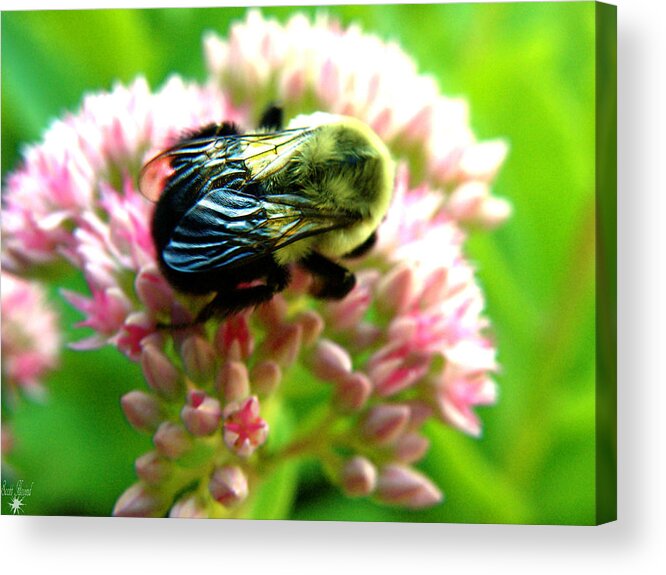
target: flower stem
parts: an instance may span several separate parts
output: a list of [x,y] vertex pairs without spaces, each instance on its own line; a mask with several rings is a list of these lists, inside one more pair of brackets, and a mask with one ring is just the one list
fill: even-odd
[[282,449],[264,459],[262,465],[271,468],[289,459],[316,455],[325,458],[327,450],[331,444],[331,431],[333,424],[337,419],[338,415],[329,405],[325,405],[311,416],[309,421],[303,426],[303,430],[300,435]]

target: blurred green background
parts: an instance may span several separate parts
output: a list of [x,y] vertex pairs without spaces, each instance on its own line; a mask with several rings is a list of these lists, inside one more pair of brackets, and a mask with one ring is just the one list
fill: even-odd
[[[436,75],[443,93],[469,99],[472,125],[479,139],[506,138],[510,145],[509,158],[496,180],[495,193],[512,201],[515,212],[511,220],[498,231],[473,233],[467,246],[484,288],[503,370],[498,378],[500,393],[498,405],[480,410],[484,425],[484,437],[476,440],[437,425],[428,427],[433,447],[420,467],[446,491],[445,503],[428,511],[408,512],[346,499],[326,484],[315,465],[305,467],[306,479],[294,500],[280,502],[291,518],[388,521],[575,523],[595,523],[595,273],[594,246],[595,202],[595,8],[593,2],[330,7],[326,10],[344,23],[356,22],[385,39],[395,39],[417,60],[420,71]],[[21,144],[37,141],[51,119],[77,107],[86,91],[109,89],[114,81],[128,82],[142,74],[156,87],[172,72],[198,81],[205,78],[201,36],[208,28],[225,35],[231,22],[244,16],[244,8],[151,10],[15,12],[2,14],[2,176],[17,166]],[[141,375],[112,349],[95,352],[65,352],[61,370],[50,378],[51,400],[46,406],[23,403],[12,417],[17,443],[12,461],[20,477],[35,483],[27,512],[31,514],[109,514],[117,495],[134,480],[133,459],[149,447],[149,440],[132,431],[121,416],[118,400]],[[297,8],[270,8],[263,13],[285,21]],[[63,321],[70,325],[80,317],[62,304]]]

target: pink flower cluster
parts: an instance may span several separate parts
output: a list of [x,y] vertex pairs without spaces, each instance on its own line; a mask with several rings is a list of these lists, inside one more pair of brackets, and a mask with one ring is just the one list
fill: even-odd
[[[63,255],[78,267],[90,264],[95,254],[89,252],[100,247],[109,252],[104,271],[129,265],[135,269],[147,259],[136,251],[143,248],[152,257],[150,239],[145,233],[151,206],[137,197],[135,185],[136,175],[146,158],[186,130],[224,118],[232,121],[240,119],[222,92],[214,88],[186,83],[174,76],[161,90],[153,94],[144,79],[138,79],[129,87],[118,85],[109,93],[94,94],[86,96],[79,112],[54,121],[45,134],[42,142],[24,149],[22,166],[7,178],[3,200],[2,235],[3,239],[2,268],[19,273],[29,273],[32,266],[52,263]],[[122,230],[100,230],[100,223],[120,226]],[[100,208],[106,212],[102,218],[94,216]],[[124,194],[125,200],[114,199],[118,192]],[[123,261],[115,261],[120,253]]]
[[[187,84],[175,77],[153,94],[142,79],[108,93],[86,96],[80,111],[52,124],[41,143],[26,149],[23,165],[8,179],[3,212],[3,265],[20,274],[65,261],[83,272],[90,293],[64,292],[65,298],[85,316],[80,325],[91,333],[73,347],[86,350],[110,343],[141,365],[146,385],[123,396],[121,405],[129,424],[153,437],[154,449],[136,460],[137,482],[118,499],[114,514],[134,516],[243,517],[245,502],[275,468],[295,457],[314,457],[323,461],[332,481],[351,496],[371,496],[381,502],[409,507],[433,506],[443,498],[439,488],[414,467],[429,447],[421,427],[432,416],[473,436],[482,432],[474,407],[495,402],[495,348],[487,333],[483,296],[463,251],[465,233],[460,224],[472,220],[494,225],[508,217],[509,205],[491,195],[488,187],[506,152],[502,142],[476,142],[469,128],[465,103],[441,97],[432,79],[418,75],[411,59],[397,46],[322,18],[313,24],[298,15],[283,26],[251,10],[246,21],[233,25],[227,41],[209,35],[205,43],[212,82],[205,86]],[[184,131],[214,121],[234,121],[249,129],[265,103],[283,102],[288,116],[317,109],[356,116],[372,126],[387,142],[400,163],[391,209],[379,230],[379,243],[367,257],[353,265],[359,282],[342,302],[320,302],[308,295],[310,277],[294,268],[292,285],[268,303],[220,322],[177,329],[157,329],[158,323],[188,324],[207,299],[177,295],[159,272],[149,231],[153,205],[140,195],[135,184],[142,164]],[[271,444],[279,412],[304,393],[319,405],[286,443]]]
[[40,285],[17,277],[3,270],[0,275],[1,291],[1,314],[2,318],[1,341],[3,387],[6,394],[23,392],[32,397],[40,397],[44,395],[43,377],[57,366],[60,348],[60,336],[57,313],[49,307],[45,291]]

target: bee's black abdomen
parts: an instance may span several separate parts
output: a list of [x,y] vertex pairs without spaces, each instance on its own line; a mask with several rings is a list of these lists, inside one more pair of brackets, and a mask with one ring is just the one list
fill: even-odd
[[237,135],[240,133],[238,128],[234,123],[228,122],[221,123],[223,124],[211,123],[200,128],[192,130],[188,130],[184,132],[179,140],[179,143],[185,143],[191,140],[221,137],[233,135]]

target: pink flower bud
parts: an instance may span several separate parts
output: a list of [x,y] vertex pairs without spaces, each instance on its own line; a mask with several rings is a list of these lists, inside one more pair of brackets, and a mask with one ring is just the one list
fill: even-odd
[[337,403],[343,410],[354,411],[360,411],[365,405],[372,392],[372,385],[369,379],[365,374],[358,372],[353,372],[339,379],[336,383],[335,396]]
[[236,506],[244,501],[248,494],[248,484],[247,479],[241,468],[237,466],[225,466],[214,471],[209,482],[209,489],[210,493],[215,500],[227,508],[231,508]]
[[142,350],[142,344],[145,338],[153,334],[155,330],[155,323],[144,313],[133,313],[127,317],[126,321],[120,329],[118,334],[113,338],[119,349],[133,361],[139,361]]
[[165,508],[164,503],[156,492],[154,492],[142,483],[136,483],[127,489],[119,498],[114,507],[112,514],[117,517],[159,517],[163,515]]
[[388,397],[397,393],[417,383],[428,371],[429,365],[417,357],[389,357],[382,361],[372,362],[371,368],[369,374],[377,394],[381,397]]
[[155,430],[159,424],[162,418],[161,409],[158,401],[154,396],[144,392],[136,390],[127,393],[121,399],[121,406],[126,418],[132,426],[138,430],[151,432]]
[[443,498],[442,494],[434,484],[422,474],[408,467],[396,464],[391,464],[383,468],[380,472],[378,481],[377,492],[379,500],[389,504],[415,509],[429,507],[441,502]]
[[407,315],[397,317],[388,325],[387,339],[395,344],[400,343],[408,343],[417,341],[419,327],[417,318]]
[[477,217],[478,221],[487,228],[494,228],[500,225],[510,217],[513,210],[511,203],[504,199],[500,198],[491,197],[485,199],[481,205]]
[[181,409],[181,418],[185,426],[190,433],[195,436],[203,436],[210,435],[218,429],[220,423],[222,411],[218,400],[210,397],[201,391],[191,391],[188,395],[187,404]]
[[246,314],[237,314],[226,319],[220,326],[215,335],[215,346],[222,357],[226,359],[243,360],[247,359],[252,353],[254,349],[254,340],[251,334]]
[[410,418],[410,409],[405,405],[383,404],[371,408],[362,425],[363,434],[370,440],[379,445],[388,445],[395,441],[405,430]]
[[388,139],[390,129],[393,122],[393,114],[391,108],[385,108],[378,112],[369,124],[375,132],[381,137]]
[[274,329],[283,324],[287,311],[287,302],[281,294],[277,294],[269,301],[257,307],[255,312],[256,316],[267,329]]
[[433,122],[433,106],[427,103],[424,107],[417,111],[404,128],[402,138],[403,138],[409,141],[417,141],[426,137],[430,132]]
[[355,326],[351,331],[349,335],[350,341],[350,345],[354,348],[352,349],[362,350],[374,344],[382,335],[382,330],[378,327],[370,323],[362,322]]
[[150,344],[144,346],[141,356],[141,365],[145,379],[150,387],[164,397],[171,400],[175,399],[182,393],[183,387],[183,383],[180,372],[178,370],[164,353],[159,350],[155,345]]
[[459,163],[459,169],[462,176],[467,179],[480,179],[489,180],[493,178],[497,171],[504,161],[508,151],[506,142],[499,140],[479,142],[467,147],[464,151]]
[[192,441],[187,432],[181,425],[168,421],[164,421],[159,427],[153,437],[153,442],[158,452],[165,457],[169,459],[177,459],[189,451],[192,446]]
[[318,81],[316,85],[316,91],[318,98],[320,98],[328,105],[332,105],[341,98],[341,88],[342,82],[340,77],[341,73],[339,67],[335,65],[332,59],[328,57],[324,63],[319,74]]
[[328,315],[331,325],[335,330],[340,331],[351,329],[359,323],[365,314],[371,302],[372,297],[368,286],[359,284],[342,300],[337,302],[328,303]]
[[305,89],[306,84],[305,73],[301,70],[295,70],[289,74],[285,74],[280,84],[280,94],[282,94],[282,100],[287,101],[298,101],[301,97]]
[[475,181],[467,181],[456,188],[451,194],[447,203],[447,208],[450,214],[455,218],[459,220],[470,220],[475,218],[479,211],[481,205],[489,193],[488,186],[485,182]]
[[301,348],[302,336],[302,327],[297,324],[283,326],[268,336],[262,345],[262,354],[265,359],[271,359],[283,367],[287,367],[293,364],[298,356]]
[[354,497],[369,495],[375,489],[377,481],[377,472],[375,467],[366,457],[356,456],[345,462],[342,472],[341,483],[343,488],[348,495]]
[[247,398],[250,394],[250,383],[248,373],[247,366],[239,361],[231,360],[227,360],[222,366],[219,371],[216,380],[216,388],[219,395],[227,403],[241,400]]
[[260,416],[258,399],[253,396],[240,403],[229,404],[224,411],[224,440],[227,446],[239,456],[246,457],[253,453],[255,449],[264,443],[268,434],[268,425]]
[[193,380],[197,382],[204,382],[211,378],[213,374],[215,366],[215,352],[211,344],[201,336],[194,335],[187,338],[183,343],[180,350],[181,356],[186,373]]
[[169,518],[194,519],[201,519],[209,517],[205,504],[198,495],[194,494],[183,496],[174,504],[169,512]]
[[205,59],[209,68],[214,75],[219,75],[226,63],[227,46],[226,42],[209,32],[204,37],[204,51]]
[[407,433],[398,439],[394,446],[394,455],[397,460],[406,464],[410,464],[420,460],[425,454],[429,447],[429,443],[428,439],[417,433]]
[[410,420],[408,426],[408,431],[418,431],[425,421],[433,415],[433,408],[425,402],[416,400],[406,402],[410,409]]
[[172,469],[171,463],[162,457],[155,451],[151,451],[137,458],[135,462],[135,470],[139,478],[149,485],[153,485],[161,483],[171,475]]
[[310,363],[312,371],[317,377],[325,381],[333,382],[341,379],[350,374],[352,367],[352,360],[347,351],[339,345],[329,340],[324,339],[317,343],[310,359]]
[[380,281],[377,287],[376,299],[379,309],[388,313],[403,313],[412,305],[416,292],[416,284],[412,268],[407,265],[400,265],[395,267],[384,276]]
[[145,348],[147,346],[153,346],[159,350],[163,350],[165,346],[166,340],[166,333],[159,331],[155,331],[145,337],[142,341],[142,348]]
[[448,270],[444,267],[438,267],[428,276],[424,283],[423,290],[419,298],[419,302],[421,309],[426,309],[440,302],[444,297],[446,292],[448,277]]
[[309,310],[302,313],[297,317],[296,321],[302,328],[302,337],[304,347],[309,347],[317,341],[324,327],[324,321],[318,313],[312,310]]
[[282,378],[282,372],[280,366],[275,362],[270,360],[266,360],[260,362],[253,367],[251,371],[250,377],[253,389],[260,395],[267,396],[273,393],[277,388]]
[[135,284],[135,290],[139,298],[153,314],[170,312],[174,296],[173,291],[165,280],[158,271],[155,265],[151,264],[143,268],[136,277]]

